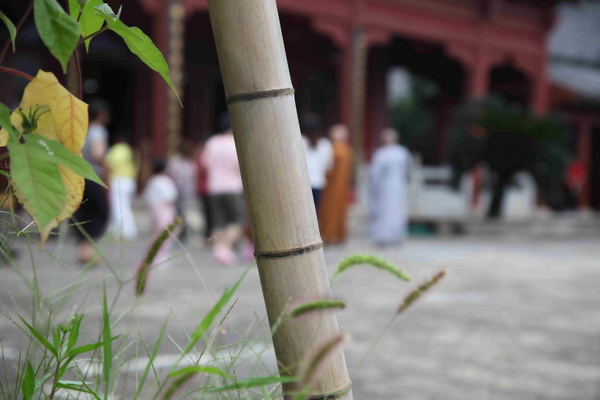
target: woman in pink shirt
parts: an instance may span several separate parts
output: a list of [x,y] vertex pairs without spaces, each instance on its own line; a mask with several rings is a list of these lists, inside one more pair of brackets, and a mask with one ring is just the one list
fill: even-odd
[[213,254],[217,262],[224,265],[229,265],[235,262],[237,257],[233,249],[242,237],[245,218],[245,208],[242,183],[233,134],[228,116],[222,118],[221,123],[222,132],[208,139],[200,157],[200,163],[206,172],[206,188],[212,220]]

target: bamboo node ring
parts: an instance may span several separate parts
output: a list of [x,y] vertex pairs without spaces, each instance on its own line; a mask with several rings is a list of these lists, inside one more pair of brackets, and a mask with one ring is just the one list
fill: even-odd
[[240,102],[245,102],[260,99],[268,98],[285,96],[294,94],[294,88],[283,88],[285,89],[280,89],[261,91],[254,92],[241,94],[227,97],[226,102],[229,105],[233,103]]
[[292,257],[307,253],[319,249],[323,247],[323,241],[319,241],[319,242],[305,246],[286,250],[276,251],[258,252],[254,252],[254,256],[257,258],[277,258]]
[[332,400],[340,398],[348,393],[351,389],[352,384],[350,381],[346,386],[339,390],[331,393],[327,393],[316,395],[308,396],[304,398],[307,400]]

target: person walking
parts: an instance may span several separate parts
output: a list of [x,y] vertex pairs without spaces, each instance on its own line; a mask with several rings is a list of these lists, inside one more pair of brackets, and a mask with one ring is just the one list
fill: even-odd
[[[143,197],[149,207],[151,220],[152,232],[155,238],[159,236],[165,228],[175,221],[177,214],[176,206],[177,196],[177,189],[175,183],[166,173],[166,166],[164,160],[158,159],[153,162],[153,172],[151,177],[148,181],[143,193]],[[154,260],[154,265],[162,264],[162,267],[167,267],[168,256],[173,239],[170,236],[163,244],[159,250]],[[175,236],[174,232],[171,236]]]
[[401,243],[407,238],[408,214],[408,190],[407,185],[410,162],[410,153],[405,147],[400,145],[398,132],[392,128],[385,128],[381,134],[382,146],[374,153],[370,169],[370,231],[372,240],[377,244],[382,246]]
[[[78,250],[78,261],[84,264],[97,261],[93,243],[89,240],[97,240],[105,231],[108,219],[108,207],[105,190],[98,184],[89,180],[85,180],[84,192],[81,205],[74,214],[73,219],[76,225],[74,231],[79,243]],[[83,158],[89,162],[98,176],[104,177],[104,161],[108,140],[108,131],[106,127],[109,123],[111,118],[109,105],[105,101],[97,99],[90,101],[88,110],[90,123],[82,151]]]
[[202,235],[206,242],[210,239],[213,228],[212,223],[212,213],[210,209],[209,195],[207,189],[207,172],[205,167],[203,166],[201,157],[204,151],[205,143],[202,143],[198,151],[198,155],[196,158],[197,176],[196,195],[200,206],[200,210],[204,220]]
[[127,240],[134,239],[137,235],[137,228],[134,217],[132,207],[132,202],[136,192],[136,183],[137,169],[132,148],[128,143],[125,135],[120,135],[116,137],[114,145],[108,151],[106,157],[106,162],[109,178],[109,194],[110,214],[109,231],[117,237],[121,237]]
[[333,165],[327,175],[327,182],[324,190],[322,194],[321,203],[318,211],[320,223],[321,236],[324,242],[329,243],[336,243],[343,242],[346,237],[346,223],[349,199],[349,191],[352,171],[353,153],[352,149],[348,142],[349,136],[349,132],[347,127],[341,124],[336,124],[330,130],[329,136],[332,142],[333,154]]
[[327,181],[326,176],[333,163],[333,152],[331,143],[327,138],[321,137],[319,130],[319,121],[317,116],[313,114],[309,114],[303,119],[302,136],[305,156],[307,164],[308,174],[312,192],[316,210],[319,209],[322,191],[325,186]]
[[168,159],[166,172],[172,179],[176,186],[178,195],[176,203],[177,213],[183,220],[183,224],[180,235],[180,240],[187,243],[188,221],[187,217],[188,211],[195,200],[195,193],[198,177],[198,166],[196,160],[196,146],[191,140],[187,139],[182,142],[178,153]]
[[242,239],[245,216],[245,204],[243,196],[243,189],[233,133],[228,115],[222,115],[221,120],[221,133],[215,135],[208,139],[200,157],[200,164],[206,172],[206,189],[211,217],[213,244],[213,256],[218,263],[224,265],[230,265],[236,261],[237,257],[233,247]]

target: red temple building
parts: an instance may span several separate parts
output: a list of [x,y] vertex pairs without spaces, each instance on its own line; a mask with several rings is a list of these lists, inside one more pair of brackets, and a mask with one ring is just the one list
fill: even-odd
[[[317,111],[328,125],[339,121],[350,126],[355,148],[363,159],[367,159],[376,145],[378,132],[389,123],[386,79],[390,69],[400,67],[434,81],[441,89],[435,100],[435,162],[442,162],[446,153],[447,134],[454,107],[466,99],[484,97],[494,92],[527,106],[532,112],[544,114],[554,107],[567,112],[573,124],[580,159],[592,168],[592,145],[598,147],[600,121],[588,110],[580,108],[577,91],[550,82],[547,38],[556,21],[556,1],[544,0],[277,0],[285,45],[299,112]],[[121,39],[109,33],[94,38],[89,54],[83,56],[84,90],[87,95],[104,97],[114,105],[115,124],[130,129],[138,147],[155,156],[164,155],[175,151],[182,136],[200,141],[216,130],[217,117],[226,108],[216,52],[212,35],[206,0],[134,0],[124,2],[122,18],[128,25],[138,26],[152,38],[166,56],[184,108],[159,76],[148,69],[125,49]],[[34,29],[25,27],[19,34],[19,51],[7,63],[33,74],[40,67],[60,72],[58,64],[42,52]],[[600,207],[600,193],[592,200],[591,192],[600,191],[600,182],[592,183],[594,190],[588,184],[582,205]],[[2,85],[0,94],[5,100],[20,84]],[[20,16],[22,6],[15,6],[15,14]],[[119,2],[108,1],[116,10]]]

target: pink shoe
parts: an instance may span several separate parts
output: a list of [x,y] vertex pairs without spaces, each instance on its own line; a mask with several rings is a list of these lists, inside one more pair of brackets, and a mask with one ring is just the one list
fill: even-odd
[[254,261],[254,247],[252,242],[247,242],[244,246],[244,248],[242,252],[242,260],[245,262],[250,262]]
[[236,261],[237,257],[236,256],[231,249],[223,246],[216,245],[214,248],[213,255],[214,258],[217,263],[223,265],[228,266],[232,264]]

